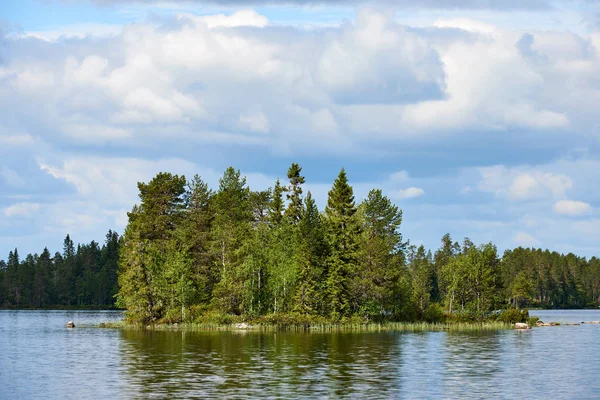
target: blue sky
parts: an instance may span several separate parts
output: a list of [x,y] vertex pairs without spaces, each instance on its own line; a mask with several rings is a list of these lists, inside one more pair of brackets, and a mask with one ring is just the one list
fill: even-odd
[[307,179],[307,187],[323,207],[330,185],[342,166],[347,169],[359,201],[373,187],[380,188],[404,210],[403,235],[413,242],[435,249],[447,231],[458,241],[467,236],[477,243],[492,241],[502,250],[520,245],[546,248],[588,256],[600,254],[600,193],[596,185],[600,177],[600,7],[597,2],[431,0],[427,1],[348,2],[295,0],[277,7],[266,1],[212,1],[27,0],[1,2],[0,20],[0,258],[17,245],[21,253],[59,250],[67,232],[77,241],[102,240],[108,228],[123,232],[127,212],[137,200],[136,181],[146,181],[159,171],[200,175],[214,187],[226,166],[240,168],[253,188],[267,188],[284,175],[291,162],[301,162]]

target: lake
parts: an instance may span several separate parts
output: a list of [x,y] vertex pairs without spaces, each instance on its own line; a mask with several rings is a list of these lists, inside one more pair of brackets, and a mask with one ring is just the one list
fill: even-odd
[[[450,399],[511,398],[600,399],[600,325],[545,327],[522,332],[512,330],[476,333],[427,332],[423,333],[378,332],[364,333],[323,333],[193,332],[133,331],[91,328],[65,329],[66,321],[87,324],[118,320],[121,314],[113,311],[0,311],[0,399],[74,398],[241,398],[264,397],[327,398],[446,398]],[[600,310],[553,311],[531,311],[545,321],[575,322],[600,320]]]

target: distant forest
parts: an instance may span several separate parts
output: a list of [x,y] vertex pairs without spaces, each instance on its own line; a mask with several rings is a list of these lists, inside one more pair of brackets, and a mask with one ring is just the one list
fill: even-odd
[[402,211],[379,190],[374,189],[357,205],[345,171],[341,170],[330,191],[325,209],[319,210],[310,192],[304,194],[302,168],[293,163],[287,173],[287,182],[283,184],[278,180],[270,190],[251,191],[240,172],[229,167],[214,191],[197,175],[188,181],[184,176],[161,172],[149,182],[138,184],[140,203],[132,208],[123,237],[109,231],[103,245],[93,242],[75,247],[69,236],[65,239],[63,251],[52,256],[48,250],[21,259],[17,250],[11,251],[6,262],[0,261],[0,304],[10,307],[89,306],[125,308],[130,322],[141,323],[195,321],[207,315],[240,315],[252,318],[273,315],[299,315],[337,321],[353,317],[369,321],[392,320],[418,320],[437,321],[445,315],[466,320],[480,319],[500,308],[532,306],[554,308],[598,307],[600,303],[600,259],[519,247],[500,256],[492,242],[477,246],[466,237],[460,244],[447,234],[442,237],[440,248],[434,251],[412,245],[401,236]]
[[29,254],[21,259],[17,249],[9,252],[7,261],[0,260],[0,305],[7,308],[87,307],[114,308],[115,296],[118,290],[117,278],[120,238],[116,232],[108,231],[103,246],[96,242],[75,246],[69,235],[65,237],[62,253],[56,252],[53,256],[46,247],[40,254]]

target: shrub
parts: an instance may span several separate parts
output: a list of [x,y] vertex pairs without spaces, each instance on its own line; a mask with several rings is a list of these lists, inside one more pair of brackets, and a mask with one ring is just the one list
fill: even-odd
[[423,319],[428,322],[433,323],[440,323],[445,321],[445,315],[443,309],[439,303],[431,303],[425,310],[423,314]]
[[526,322],[529,317],[528,309],[520,310],[516,308],[509,308],[501,313],[498,317],[498,320],[508,323]]

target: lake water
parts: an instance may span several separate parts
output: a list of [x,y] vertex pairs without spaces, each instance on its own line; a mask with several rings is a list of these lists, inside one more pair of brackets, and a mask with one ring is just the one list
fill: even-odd
[[[431,332],[427,333],[268,333],[246,332],[151,332],[90,328],[65,329],[65,323],[71,320],[78,324],[118,320],[120,313],[105,311],[0,311],[0,399],[93,398],[240,398],[261,397],[328,398],[446,398],[450,399],[507,398],[600,399],[600,325],[545,327],[523,332],[505,331],[478,333]],[[571,311],[531,311],[545,321],[575,322],[600,320],[600,311],[593,310]]]

